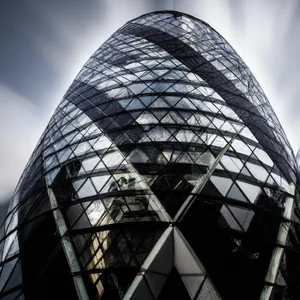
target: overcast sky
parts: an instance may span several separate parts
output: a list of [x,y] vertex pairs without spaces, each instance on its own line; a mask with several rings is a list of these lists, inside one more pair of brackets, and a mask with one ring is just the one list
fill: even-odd
[[169,0],[9,0],[1,0],[0,5],[0,162],[0,205],[10,198],[23,169],[57,105],[80,69],[92,53],[112,34],[127,21],[142,14],[157,10],[175,9],[191,14],[207,22],[221,34],[232,45],[249,67],[261,85],[272,105],[295,151],[300,147],[300,120],[299,116],[300,108],[300,62],[299,58],[300,48],[300,1],[295,0]]

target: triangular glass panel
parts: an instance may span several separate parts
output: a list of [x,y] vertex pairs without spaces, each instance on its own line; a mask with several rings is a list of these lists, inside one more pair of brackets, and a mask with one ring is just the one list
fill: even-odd
[[207,151],[203,153],[202,153],[198,159],[197,158],[197,163],[199,164],[203,164],[208,166],[212,166],[215,160],[215,158],[211,152]]
[[145,143],[152,143],[152,142],[148,136],[145,136],[144,138],[140,140],[140,142]]
[[126,132],[122,132],[118,137],[114,139],[115,146],[116,145],[118,146],[124,144],[133,143],[132,139],[128,136]]
[[197,118],[193,115],[187,120],[187,124],[194,126],[200,126],[198,125],[202,126],[202,124],[200,124]]
[[221,298],[219,294],[218,294],[211,281],[209,278],[206,278],[206,279],[196,299],[197,300],[221,300]]
[[100,161],[100,158],[97,156],[95,156],[91,158],[88,158],[82,161],[82,167],[83,167],[85,171],[89,172],[93,170]]
[[148,72],[143,72],[142,76],[140,76],[140,79],[143,80],[152,80],[158,77],[157,76],[154,72],[150,72],[150,71]]
[[252,175],[244,166],[241,171],[241,173],[247,176],[253,177],[252,176]]
[[8,290],[22,283],[21,265],[20,261],[19,260],[16,264],[14,269],[7,283],[6,284],[5,288],[2,290]]
[[128,157],[129,161],[134,164],[137,163],[148,163],[150,160],[148,156],[142,151],[142,150],[136,149],[132,151]]
[[248,202],[245,197],[237,186],[238,185],[234,184],[233,185],[228,194],[227,197],[242,201],[247,202]]
[[134,120],[135,120],[144,112],[142,111],[131,111],[130,114],[133,119]]
[[83,179],[77,180],[72,182],[73,188],[74,186],[75,191],[78,191],[81,186],[82,186],[83,182],[85,182],[86,179],[85,178]]
[[159,98],[153,102],[150,106],[152,108],[166,108],[170,106],[160,98]]
[[174,263],[183,282],[188,292],[191,299],[195,299],[194,298],[197,292],[201,286],[206,275],[206,272],[204,268],[191,247],[177,227],[174,230]]
[[2,290],[8,278],[11,274],[13,272],[13,268],[14,268],[17,262],[17,258],[16,258],[12,260],[7,262],[3,265],[1,274],[0,279],[0,291]]
[[161,77],[165,74],[169,72],[171,70],[164,69],[162,70],[156,69],[152,71],[158,76],[156,77]]
[[157,124],[159,122],[155,116],[151,113],[147,112],[143,112],[137,119],[136,117],[136,122],[139,124]]
[[95,176],[91,178],[92,182],[93,182],[97,191],[100,192],[108,180],[111,176],[112,175],[104,175],[100,176]]
[[178,171],[178,174],[169,174],[171,175],[166,174],[163,176],[158,178],[158,180],[153,183],[151,187],[152,190],[166,210],[171,217],[174,217],[175,215],[186,199],[188,193],[190,193],[193,189],[195,187],[184,178],[182,173]]
[[118,127],[124,128],[126,126],[132,125],[134,123],[135,119],[133,119],[129,113],[124,113],[120,115],[116,118],[115,119],[113,123],[117,125],[114,127],[116,127],[120,126]]
[[90,146],[89,142],[83,142],[79,144],[77,144],[79,145],[75,148],[74,153],[75,156],[79,156],[84,154],[90,151],[91,149],[91,144]]
[[252,173],[255,178],[261,181],[265,182],[269,174],[266,169],[261,166],[247,162],[246,164],[248,169]]
[[243,191],[250,201],[252,203],[254,203],[257,197],[260,193],[261,192],[261,188],[258,186],[244,182],[240,181],[236,181],[237,183]]
[[247,231],[248,227],[249,227],[250,223],[253,218],[255,214],[253,210],[241,208],[233,206],[228,206],[228,207],[232,213],[236,218],[239,223],[240,224],[241,224],[244,230]]
[[190,109],[196,110],[196,107],[186,98],[182,98],[176,105],[175,107],[177,108]]
[[176,123],[172,117],[171,117],[169,113],[160,121],[160,122],[164,124],[174,124]]
[[221,193],[223,196],[227,196],[226,195],[233,182],[231,179],[223,177],[220,177],[212,175],[210,179],[211,181]]
[[154,94],[150,95],[139,95],[139,97],[138,97],[140,100],[145,106],[146,107],[147,107],[157,99],[158,99],[158,96]]
[[158,93],[162,93],[164,92],[170,87],[171,83],[163,81],[158,81],[153,83],[152,83],[150,87],[153,91],[153,92]]
[[165,282],[164,286],[163,286],[161,291],[156,299],[159,300],[174,299],[187,300],[191,300],[191,299],[187,290],[176,268],[174,267],[173,267]]
[[227,226],[228,226],[232,229],[242,231],[242,227],[233,216],[232,212],[231,212],[227,206],[228,205],[223,205],[220,211],[221,214],[228,224]]
[[118,101],[120,105],[124,108],[126,108],[131,101],[131,99],[128,99],[124,100],[120,100]]
[[181,98],[177,96],[164,96],[163,98],[166,102],[167,103],[168,103],[170,107],[174,107],[178,102],[178,100],[179,102]]
[[151,113],[159,120],[161,120],[168,112],[169,111],[163,110],[152,110]]
[[193,164],[194,163],[190,156],[189,157],[188,153],[184,152],[183,155],[182,154],[178,162],[181,163]]
[[216,167],[216,169],[223,170],[224,170],[223,166],[219,163]]
[[243,166],[243,162],[241,160],[234,157],[226,156],[228,155],[223,155],[223,158],[222,156],[221,161],[223,165],[227,170],[232,172],[239,173],[241,169]]
[[114,191],[117,191],[118,189],[118,185],[116,181],[115,181],[113,177],[110,177],[109,179],[101,190],[100,193],[102,194]]
[[135,126],[133,129],[129,130],[127,130],[127,133],[130,138],[133,142],[137,142],[141,141],[142,138],[146,135],[143,129],[143,128]]
[[171,135],[171,134],[167,129],[162,126],[158,126],[156,127],[147,133],[148,137],[153,141],[168,141],[168,140]]
[[114,150],[116,151],[111,151],[107,152],[103,155],[102,160],[105,165],[108,169],[112,168],[116,168],[124,161],[124,157],[123,156],[120,152],[119,150]]
[[92,183],[91,183],[90,179],[87,179],[87,180],[83,185],[77,192],[79,198],[82,198],[92,196],[96,194],[96,192]]
[[25,299],[22,293],[21,291],[20,293],[20,290],[15,291],[17,292],[12,292],[8,294],[5,296],[1,297],[2,300],[9,300],[14,299],[19,300],[23,300]]
[[138,98],[134,98],[126,108],[126,110],[142,109],[146,108],[145,107],[144,105]]

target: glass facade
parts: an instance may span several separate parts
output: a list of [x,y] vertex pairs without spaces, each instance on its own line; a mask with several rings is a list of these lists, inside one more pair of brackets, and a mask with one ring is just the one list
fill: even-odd
[[81,70],[58,106],[30,159],[22,175],[10,204],[7,216],[1,227],[0,254],[0,299],[195,299],[199,300],[236,299],[299,299],[300,259],[297,178],[296,160],[281,126],[261,88],[246,65],[226,40],[206,23],[191,16],[176,11],[165,11],[146,14],[127,23],[115,33],[94,53]]

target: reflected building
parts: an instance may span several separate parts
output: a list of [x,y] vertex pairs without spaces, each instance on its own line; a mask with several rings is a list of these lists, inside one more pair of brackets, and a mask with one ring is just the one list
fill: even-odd
[[299,253],[299,219],[296,160],[281,126],[261,88],[246,65],[226,40],[206,23],[191,16],[176,11],[164,11],[146,14],[127,23],[115,33],[94,53],[81,70],[58,106],[30,159],[16,188],[6,219],[1,228],[0,263],[0,299],[185,299],[209,300],[226,299],[299,299],[300,258]]

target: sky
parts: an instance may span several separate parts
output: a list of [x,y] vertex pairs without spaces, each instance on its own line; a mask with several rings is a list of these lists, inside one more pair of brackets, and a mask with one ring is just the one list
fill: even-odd
[[297,130],[300,126],[300,70],[300,62],[298,58],[300,51],[300,1],[294,0],[138,0],[1,0],[0,5],[0,182],[0,216],[11,196],[23,170],[38,140],[55,109],[80,69],[95,50],[119,28],[128,21],[144,13],[159,10],[176,10],[188,13],[208,23],[224,37],[244,60],[264,90],[286,133],[295,152],[300,145],[300,135]]

